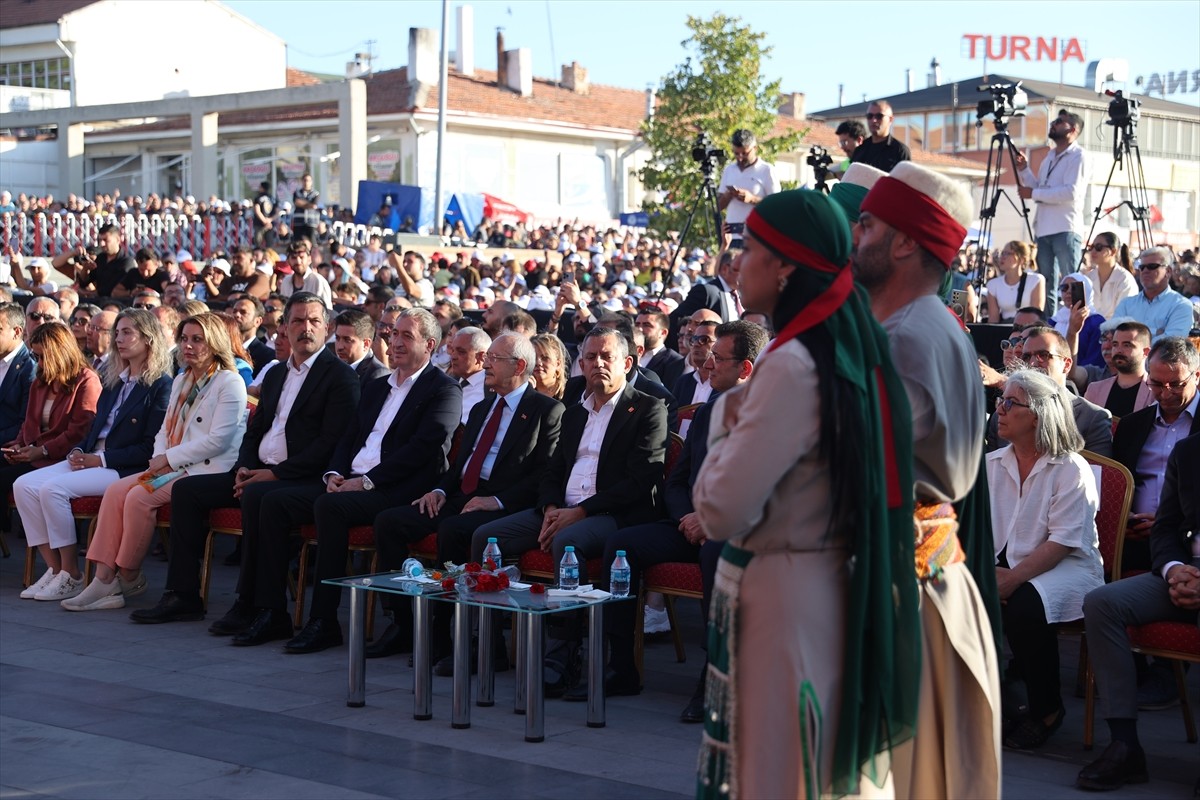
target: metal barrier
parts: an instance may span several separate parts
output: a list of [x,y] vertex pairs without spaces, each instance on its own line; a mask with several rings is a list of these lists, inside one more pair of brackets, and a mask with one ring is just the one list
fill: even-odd
[[[254,230],[251,221],[243,217],[186,215],[93,215],[4,213],[0,219],[0,250],[11,246],[25,256],[52,257],[80,246],[88,247],[96,244],[99,230],[110,222],[121,228],[124,245],[131,251],[149,247],[160,255],[186,250],[196,258],[207,258],[217,250],[229,251],[241,246],[254,246]],[[353,248],[365,246],[371,235],[391,236],[392,230],[334,221],[328,228],[334,239]]]

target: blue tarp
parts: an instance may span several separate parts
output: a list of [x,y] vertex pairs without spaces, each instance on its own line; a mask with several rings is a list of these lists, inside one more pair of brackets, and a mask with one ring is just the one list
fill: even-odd
[[432,226],[434,217],[432,191],[419,187],[387,182],[367,181],[360,181],[354,222],[366,225],[379,210],[383,200],[387,198],[391,200],[392,208],[391,220],[385,226],[397,231],[405,217],[411,216],[419,228]]
[[472,193],[459,193],[451,195],[446,211],[445,216],[451,226],[461,218],[468,235],[472,235],[484,216],[484,199],[482,194]]

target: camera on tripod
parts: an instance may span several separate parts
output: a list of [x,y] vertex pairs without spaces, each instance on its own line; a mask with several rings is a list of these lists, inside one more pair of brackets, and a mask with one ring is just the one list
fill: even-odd
[[828,168],[832,164],[833,159],[826,149],[819,145],[813,145],[810,149],[809,154],[806,159],[806,163],[816,170],[820,170]]
[[706,175],[710,175],[726,161],[727,155],[723,149],[714,147],[710,136],[702,130],[697,136],[693,145],[691,153],[693,161],[699,164],[702,172]]
[[1105,124],[1121,127],[1125,127],[1136,124],[1140,116],[1140,102],[1137,98],[1124,96],[1122,89],[1114,91],[1106,91],[1105,93],[1113,98],[1108,107],[1108,119]]
[[1006,122],[1008,118],[1015,116],[1024,116],[1028,103],[1028,95],[1021,87],[1021,81],[1014,84],[1001,84],[983,85],[976,88],[978,92],[991,92],[992,99],[980,101],[977,105],[977,120],[981,121],[988,116],[993,116],[998,125]]

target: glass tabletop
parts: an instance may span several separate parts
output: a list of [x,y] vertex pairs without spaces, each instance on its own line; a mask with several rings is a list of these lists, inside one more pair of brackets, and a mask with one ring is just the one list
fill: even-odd
[[415,581],[399,571],[322,580],[323,584],[345,588],[361,589],[399,595],[420,596],[433,601],[504,610],[530,614],[550,614],[573,608],[584,608],[600,604],[632,600],[632,596],[616,597],[604,591],[578,595],[560,595],[554,588],[548,588],[546,593],[535,594],[527,588],[511,588],[497,592],[445,591],[437,581]]

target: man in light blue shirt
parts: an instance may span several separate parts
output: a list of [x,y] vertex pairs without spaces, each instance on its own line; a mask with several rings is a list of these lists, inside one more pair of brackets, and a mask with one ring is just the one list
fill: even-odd
[[1116,306],[1115,317],[1128,316],[1146,325],[1150,330],[1153,344],[1165,336],[1186,337],[1192,326],[1193,315],[1191,301],[1169,287],[1169,268],[1172,261],[1171,251],[1165,246],[1155,246],[1144,251],[1134,265],[1143,288],[1139,294],[1126,298]]

